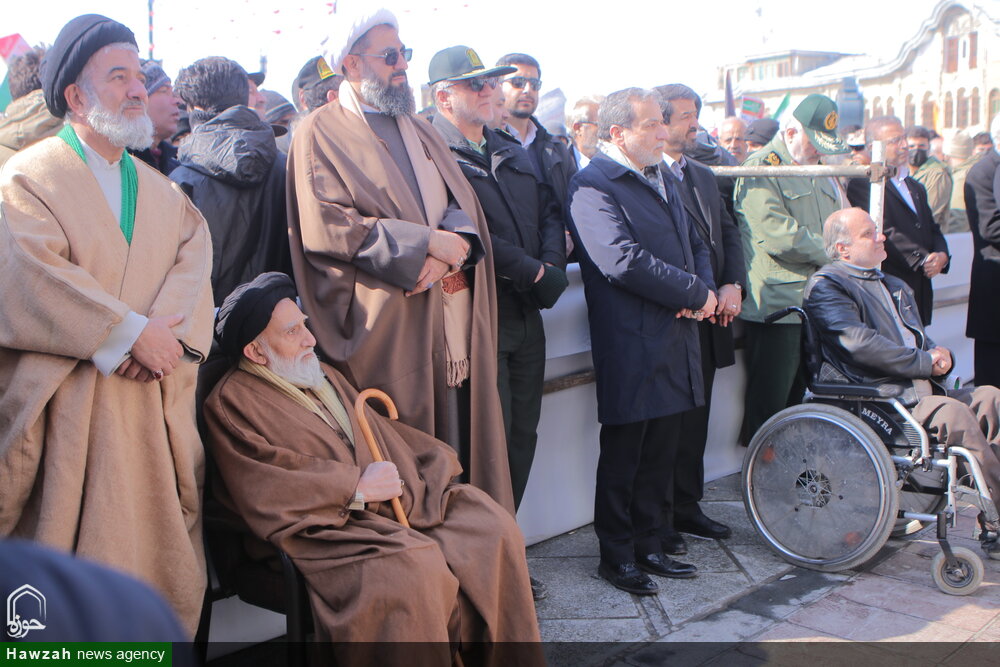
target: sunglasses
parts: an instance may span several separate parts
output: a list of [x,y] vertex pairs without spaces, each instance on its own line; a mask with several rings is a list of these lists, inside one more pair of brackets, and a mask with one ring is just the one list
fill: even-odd
[[541,79],[536,77],[515,76],[505,79],[505,81],[515,88],[518,89],[523,89],[526,85],[530,85],[536,92],[540,91],[542,83]]
[[454,83],[463,83],[473,92],[477,93],[482,91],[487,85],[492,89],[496,89],[499,83],[499,77],[477,77],[468,79]]
[[350,54],[362,57],[370,57],[383,59],[386,65],[390,67],[394,66],[398,63],[400,54],[407,63],[411,60],[413,51],[412,48],[405,48],[405,47],[399,50],[394,49],[385,53],[371,54]]

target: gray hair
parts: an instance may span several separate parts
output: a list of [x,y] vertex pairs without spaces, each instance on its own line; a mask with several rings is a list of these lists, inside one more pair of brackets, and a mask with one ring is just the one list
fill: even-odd
[[589,122],[589,108],[593,106],[599,107],[605,98],[600,95],[584,96],[576,101],[571,111],[566,115],[565,122],[567,129],[572,130],[573,124],[581,122]]
[[840,253],[837,249],[836,244],[851,245],[852,238],[848,229],[849,216],[850,212],[856,210],[852,208],[845,208],[834,212],[828,216],[823,225],[823,238],[826,255],[833,261],[840,259]]
[[890,115],[884,115],[871,119],[865,126],[865,138],[866,144],[870,147],[875,139],[876,135],[885,128],[896,125],[902,128],[903,124],[898,117]]
[[622,127],[631,128],[635,120],[633,102],[639,102],[654,101],[659,107],[660,97],[653,91],[636,87],[632,87],[610,93],[601,104],[598,115],[598,138],[604,141],[611,141],[611,127],[616,125]]

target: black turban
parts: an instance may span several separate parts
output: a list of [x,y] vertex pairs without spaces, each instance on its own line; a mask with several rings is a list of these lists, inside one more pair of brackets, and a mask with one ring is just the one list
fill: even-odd
[[257,337],[268,325],[275,307],[284,298],[295,300],[297,294],[294,283],[286,274],[278,272],[269,272],[262,274],[250,282],[238,286],[223,302],[216,316],[215,325],[215,335],[223,352],[232,359],[237,359],[241,356],[243,348]]
[[64,117],[68,110],[64,92],[69,85],[75,83],[88,61],[98,50],[110,44],[124,42],[136,45],[136,40],[132,31],[122,24],[97,14],[88,14],[74,18],[63,27],[53,45],[48,49],[40,68],[42,88],[47,107],[53,115],[60,118]]

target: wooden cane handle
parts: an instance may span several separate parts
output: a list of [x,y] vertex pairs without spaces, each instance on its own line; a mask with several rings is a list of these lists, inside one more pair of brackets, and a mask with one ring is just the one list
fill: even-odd
[[[385,461],[368,422],[364,409],[366,403],[369,398],[377,398],[386,406],[391,420],[398,420],[398,412],[391,398],[385,393],[378,389],[370,388],[359,393],[354,406],[355,414],[362,431],[363,436],[374,460],[378,462]],[[410,525],[402,507],[399,497],[391,498],[391,504],[398,522],[409,529]]]

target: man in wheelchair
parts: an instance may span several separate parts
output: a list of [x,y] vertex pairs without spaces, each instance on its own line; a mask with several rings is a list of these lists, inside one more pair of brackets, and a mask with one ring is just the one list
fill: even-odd
[[[993,502],[1000,508],[1000,390],[992,386],[947,390],[938,381],[945,378],[953,366],[952,352],[934,344],[924,331],[912,292],[904,282],[877,269],[886,258],[885,236],[876,231],[875,223],[863,209],[851,208],[832,213],[824,223],[824,243],[831,262],[813,275],[804,292],[804,308],[817,334],[822,361],[817,380],[826,383],[896,384],[904,390],[899,400],[910,407],[913,417],[944,446],[964,446],[979,461]],[[997,526],[980,515],[982,549],[992,558],[1000,559]]]

